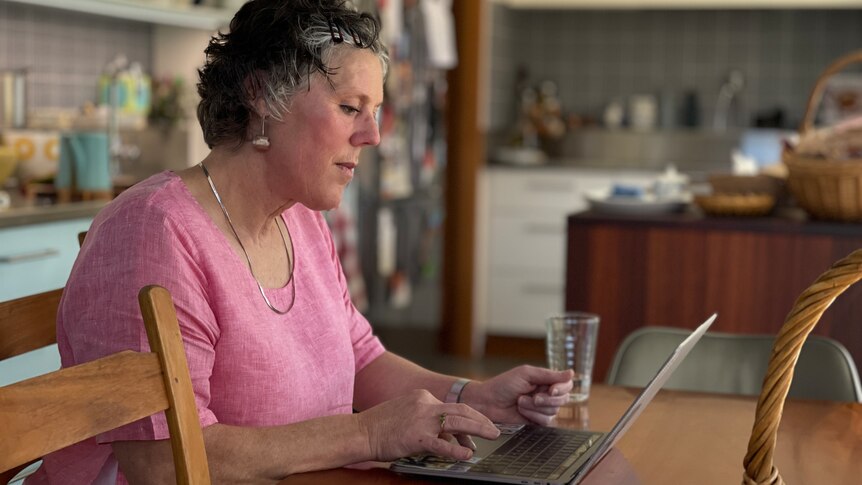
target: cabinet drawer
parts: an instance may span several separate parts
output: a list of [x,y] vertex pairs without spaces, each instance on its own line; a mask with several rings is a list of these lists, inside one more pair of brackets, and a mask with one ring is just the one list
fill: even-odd
[[78,253],[77,233],[88,230],[92,218],[79,219],[23,226],[0,230],[0,302],[32,294],[59,288],[64,286]]
[[494,271],[489,282],[487,331],[494,334],[536,337],[545,337],[545,320],[549,315],[562,311],[564,306],[564,283],[562,275],[558,278],[553,275],[538,273],[527,275],[497,275]]
[[497,267],[534,269],[543,269],[558,272],[562,278],[565,254],[566,228],[566,216],[542,215],[533,217],[512,217],[496,216],[492,217],[490,231],[493,236],[489,242],[490,249],[489,260],[491,267]]
[[582,197],[578,194],[577,176],[569,170],[542,169],[534,171],[521,170],[511,171],[491,171],[490,181],[491,207],[496,208],[510,207],[520,209],[527,207],[550,208],[564,212],[573,212],[582,202]]

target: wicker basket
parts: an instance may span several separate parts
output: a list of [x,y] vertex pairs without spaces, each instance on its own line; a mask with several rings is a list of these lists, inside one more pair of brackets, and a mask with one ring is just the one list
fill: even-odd
[[[785,149],[783,160],[788,168],[788,187],[800,206],[815,218],[853,222],[862,221],[862,159],[851,159],[838,161],[801,155]],[[813,120],[822,97],[826,82],[829,78],[849,65],[862,61],[862,51],[857,51],[840,58],[832,64],[819,76],[809,97],[800,131],[801,136],[813,129]]]
[[791,385],[795,365],[807,337],[831,303],[850,286],[862,278],[862,250],[856,250],[848,256],[837,262],[799,296],[778,334],[772,350],[760,396],[758,400],[753,428],[744,462],[743,485],[784,485],[783,480],[773,462],[779,424],[782,414],[785,400]]
[[772,195],[766,194],[721,194],[701,195],[694,198],[695,203],[708,215],[717,216],[744,217],[759,217],[768,215],[772,210],[776,204],[776,200]]

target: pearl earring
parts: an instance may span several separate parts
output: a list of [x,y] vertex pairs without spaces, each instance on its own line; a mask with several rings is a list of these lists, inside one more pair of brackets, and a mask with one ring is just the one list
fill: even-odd
[[260,134],[255,136],[252,141],[252,145],[258,150],[263,151],[267,151],[270,147],[270,142],[269,138],[265,133],[265,127],[267,115],[262,117],[261,124],[261,130]]

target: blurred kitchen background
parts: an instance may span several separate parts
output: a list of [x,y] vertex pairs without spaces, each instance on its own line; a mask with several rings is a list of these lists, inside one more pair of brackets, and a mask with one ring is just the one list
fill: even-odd
[[[381,124],[385,141],[366,158],[341,212],[329,214],[357,302],[387,343],[419,360],[436,358],[439,350],[464,357],[492,354],[521,358],[517,339],[541,339],[545,315],[563,309],[566,215],[588,208],[585,193],[616,185],[648,187],[671,166],[691,181],[705,180],[710,173],[731,172],[734,149],[761,168],[778,162],[782,137],[798,128],[813,82],[832,60],[862,46],[862,3],[799,0],[748,2],[681,0],[654,5],[650,2],[567,0],[364,0],[360,6],[381,16],[393,58]],[[16,175],[4,181],[12,208],[0,213],[0,251],[40,251],[36,228],[71,220],[84,229],[94,213],[77,212],[72,216],[33,216],[33,209],[56,201],[50,185],[57,165],[59,133],[98,129],[110,134],[111,165],[117,190],[160,170],[181,168],[199,161],[207,152],[194,116],[196,71],[208,39],[217,28],[224,28],[241,1],[0,0],[0,71],[3,77],[3,141],[19,149]],[[69,247],[56,250],[63,261],[30,286],[19,283],[38,273],[24,263],[0,264],[0,299],[5,300],[40,289],[62,286],[76,250],[74,238]],[[842,96],[825,100],[824,122],[860,108],[862,77],[852,68],[833,83]]]

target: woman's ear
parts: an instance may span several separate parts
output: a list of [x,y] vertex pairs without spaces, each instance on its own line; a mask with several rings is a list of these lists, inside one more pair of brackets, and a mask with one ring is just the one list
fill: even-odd
[[265,73],[258,71],[245,78],[243,86],[253,112],[261,119],[270,115],[264,96]]

